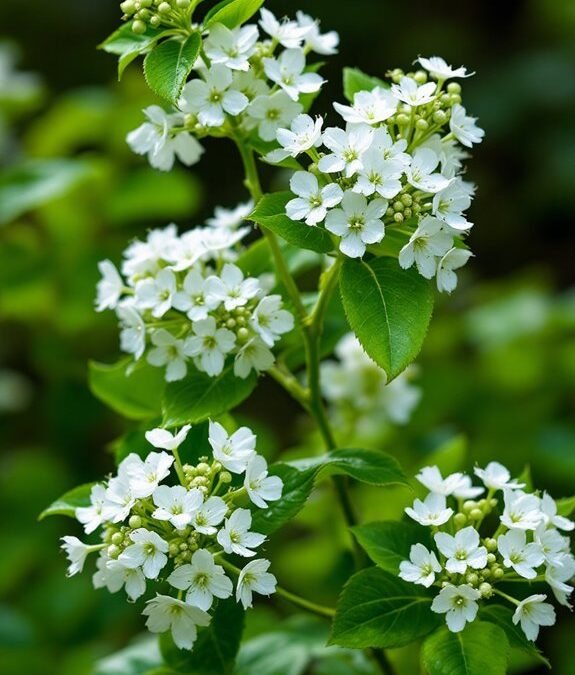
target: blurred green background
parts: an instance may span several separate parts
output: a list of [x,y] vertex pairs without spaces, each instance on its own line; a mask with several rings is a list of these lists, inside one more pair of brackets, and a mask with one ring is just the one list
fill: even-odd
[[[222,141],[213,141],[193,174],[179,169],[167,175],[153,172],[125,146],[125,134],[141,122],[141,108],[153,101],[135,66],[118,86],[114,60],[94,47],[119,24],[117,0],[1,0],[0,37],[19,49],[18,68],[36,76],[13,81],[4,73],[5,50],[0,51],[0,477],[0,672],[4,675],[82,675],[93,672],[95,662],[127,644],[142,628],[140,612],[119,597],[92,591],[89,575],[67,581],[57,539],[74,526],[57,519],[36,523],[37,512],[69,487],[101,477],[114,466],[109,444],[131,427],[91,396],[86,383],[86,360],[113,361],[118,355],[115,318],[92,311],[98,260],[107,257],[117,260],[129,239],[174,219],[183,229],[203,220],[218,202],[229,207],[244,198],[239,165]],[[423,396],[409,425],[383,427],[370,444],[396,454],[408,470],[435,459],[447,468],[498,459],[519,472],[530,463],[536,485],[559,497],[573,494],[575,482],[575,320],[573,190],[575,183],[575,6],[574,0],[530,0],[499,3],[449,1],[400,3],[381,0],[303,0],[298,4],[272,0],[267,6],[280,15],[300,8],[321,19],[325,29],[339,30],[342,40],[339,56],[330,58],[323,70],[329,82],[315,109],[325,113],[331,100],[341,100],[340,71],[348,64],[379,76],[396,65],[407,69],[415,56],[439,54],[478,73],[464,84],[464,102],[488,133],[469,165],[469,177],[480,186],[470,217],[476,224],[469,239],[475,256],[453,297],[440,300],[415,378]],[[329,494],[322,491],[289,531],[271,545],[270,555],[282,584],[329,603],[351,569],[344,531],[329,509]],[[268,457],[293,446],[308,429],[302,424],[286,424],[286,413],[296,419],[299,411],[270,383],[265,381],[240,414],[257,429]],[[302,638],[299,650],[275,665],[278,673],[370,673],[346,655],[312,665],[324,637],[323,627],[300,625],[296,617],[287,627]],[[575,674],[571,640],[575,623],[567,612],[561,612],[559,625],[544,634],[542,644],[558,675]],[[365,521],[400,514],[407,495],[362,490],[355,495]],[[253,613],[247,631],[253,636],[278,624],[292,610],[275,604]],[[518,657],[513,672],[544,672]],[[101,673],[118,673],[109,662]],[[272,638],[266,649],[282,649]]]

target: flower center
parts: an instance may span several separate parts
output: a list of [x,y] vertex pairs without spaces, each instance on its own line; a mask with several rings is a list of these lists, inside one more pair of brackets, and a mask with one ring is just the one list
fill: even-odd
[[360,231],[365,224],[365,220],[363,216],[359,215],[355,215],[350,218],[349,223],[349,229],[355,231]]

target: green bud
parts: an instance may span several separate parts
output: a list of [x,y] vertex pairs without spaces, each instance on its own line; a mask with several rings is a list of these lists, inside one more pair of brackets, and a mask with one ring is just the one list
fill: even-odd
[[395,213],[393,218],[396,223],[401,223],[404,221],[404,217],[403,214],[398,212],[399,213]]
[[243,327],[242,327],[238,329],[237,333],[237,337],[239,341],[244,342],[249,338],[249,332],[247,328]]
[[403,113],[401,113],[396,116],[396,123],[400,126],[405,126],[409,124],[409,116]]
[[437,124],[444,124],[447,120],[447,114],[442,110],[438,110],[433,113],[433,118],[432,116],[433,121]]
[[413,211],[416,215],[420,213],[421,211],[421,207],[418,203],[414,203],[413,206]]
[[211,466],[212,473],[216,473],[222,470],[223,468],[222,464],[218,461],[217,460],[212,463],[212,468]]
[[226,328],[233,330],[236,326],[236,320],[232,318],[231,318],[227,320],[225,324]]
[[169,555],[173,557],[174,557],[178,556],[179,552],[179,548],[178,544],[174,543],[170,543],[169,548]]
[[137,529],[141,527],[142,527],[142,519],[140,516],[136,515],[132,515],[129,520],[128,522],[131,529]]
[[394,211],[398,212],[402,212],[404,209],[404,204],[399,200],[396,201],[392,204]]
[[393,217],[394,213],[395,213],[392,207],[388,207],[385,214],[388,217]]
[[477,504],[474,500],[468,500],[463,503],[463,510],[466,511],[470,511],[476,508]]
[[124,539],[124,535],[120,532],[117,532],[112,535],[111,541],[113,545],[121,545]]
[[180,551],[184,551],[188,550],[188,544],[185,542],[181,542],[179,546]]
[[412,209],[410,208],[406,208],[403,213],[405,218],[407,219],[411,218],[412,214]]
[[450,103],[451,105],[460,104],[462,101],[462,99],[460,95],[458,94],[453,94],[451,95],[450,96]]
[[424,84],[427,82],[428,76],[426,72],[422,70],[418,70],[413,76],[415,80],[418,84]]
[[496,561],[496,557],[494,553],[488,553],[487,558],[487,562],[489,565],[493,565]]
[[425,119],[421,118],[417,120],[415,125],[418,130],[424,131],[428,129],[429,128],[429,124]]
[[497,579],[501,579],[504,575],[504,571],[501,567],[497,567],[499,568],[494,569],[492,573],[494,578]]
[[245,326],[247,322],[245,317],[243,316],[239,316],[236,321],[238,326],[242,327],[246,327]]
[[147,9],[141,9],[135,15],[136,19],[143,20],[141,21],[145,22],[149,21],[152,15],[152,13]]
[[209,474],[211,470],[211,469],[210,465],[204,462],[200,462],[196,467],[196,469],[197,473],[204,476]]
[[485,569],[481,571],[480,576],[482,580],[489,578],[492,576],[492,570],[488,568],[485,568]]
[[484,514],[479,508],[475,508],[471,510],[469,514],[469,518],[473,520],[479,520],[483,518]]
[[479,583],[479,579],[478,574],[474,573],[468,573],[466,577],[466,582],[471,585],[475,586]]
[[157,15],[153,15],[150,19],[150,25],[154,27],[158,27],[161,23],[161,18]]
[[204,485],[201,485],[196,488],[199,490],[205,495],[207,495],[209,491],[208,487]]
[[136,34],[144,34],[146,31],[146,24],[142,21],[138,19],[132,22],[132,31]]
[[404,74],[402,70],[398,68],[397,68],[392,71],[388,72],[388,76],[396,83],[399,83]]
[[481,583],[478,589],[482,596],[488,598],[492,596],[493,592],[492,585],[486,582],[482,582],[484,583]]
[[113,544],[107,548],[107,553],[110,558],[115,559],[119,556],[121,550],[117,545]]
[[498,502],[497,498],[492,498],[490,501],[490,505],[493,509],[494,508],[497,506]]
[[484,545],[489,552],[494,552],[497,548],[497,541],[492,538],[488,538],[483,541]]
[[443,588],[444,588],[450,585],[451,585],[449,581],[445,580],[441,582],[442,589]]
[[400,196],[400,198],[403,204],[408,207],[412,205],[413,201],[413,199],[411,195],[406,193]]
[[461,513],[457,513],[454,517],[454,522],[457,528],[460,528],[464,526],[467,522],[467,517],[465,514]]
[[190,562],[192,557],[192,553],[194,553],[190,550],[185,550],[181,555],[182,559],[186,562]]
[[176,3],[177,7],[183,9],[187,8],[190,4],[190,0],[177,0]]
[[445,93],[441,95],[440,100],[442,104],[446,105],[450,105],[451,101],[451,98],[450,94]]
[[480,499],[478,503],[478,507],[483,511],[485,511],[485,510],[488,505],[488,503],[486,499]]
[[168,2],[162,2],[158,7],[158,11],[161,13],[166,14],[170,12],[172,8]]
[[135,3],[131,0],[126,0],[120,4],[120,8],[125,14],[130,15],[134,14],[136,10]]
[[450,82],[447,86],[447,92],[451,94],[460,94],[461,92],[461,86],[459,83],[455,82]]
[[226,484],[231,482],[232,478],[231,473],[227,471],[223,471],[222,473],[221,471],[219,478],[222,483]]
[[203,476],[196,476],[191,482],[191,486],[194,487],[199,487],[206,486],[209,484],[209,480],[207,477]]

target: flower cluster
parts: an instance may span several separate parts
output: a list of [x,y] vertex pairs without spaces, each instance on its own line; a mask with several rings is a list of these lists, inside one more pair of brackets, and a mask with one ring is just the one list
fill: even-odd
[[404,269],[415,265],[422,276],[437,279],[438,290],[451,292],[457,284],[455,270],[466,263],[471,254],[461,243],[472,225],[464,215],[471,203],[475,187],[461,178],[465,149],[482,140],[483,133],[461,105],[461,85],[453,81],[444,87],[446,79],[469,76],[465,68],[453,69],[437,56],[430,59],[420,58],[419,62],[426,69],[405,75],[400,69],[391,73],[391,87],[384,82],[369,91],[356,92],[351,105],[333,104],[347,126],[323,128],[323,119],[298,114],[289,128],[278,129],[277,138],[282,148],[267,154],[267,160],[275,164],[289,157],[301,159],[306,155],[311,161],[307,169],[294,173],[290,185],[294,198],[286,204],[286,213],[291,219],[303,221],[310,226],[322,226],[338,238],[340,251],[354,259],[364,255],[368,246],[382,243],[387,228],[396,228],[404,235],[406,242],[399,255],[399,263]]
[[570,607],[568,599],[574,588],[567,583],[575,574],[575,558],[570,550],[570,540],[561,533],[575,529],[574,523],[558,513],[558,504],[546,493],[538,494],[524,490],[525,484],[512,480],[509,471],[498,462],[490,462],[485,469],[476,468],[475,473],[483,483],[482,487],[474,486],[469,475],[458,472],[443,478],[437,467],[425,467],[416,477],[431,492],[422,500],[416,499],[412,507],[405,508],[407,515],[420,524],[432,528],[435,550],[429,550],[421,543],[411,546],[410,560],[401,562],[399,575],[406,581],[440,589],[431,606],[432,611],[445,614],[448,628],[454,632],[461,631],[467,622],[475,620],[481,603],[498,595],[515,605],[513,622],[520,625],[529,641],[537,638],[540,626],[549,626],[555,624],[555,610],[542,592],[517,599],[496,587],[501,582],[547,583],[559,604]]
[[151,452],[143,459],[135,454],[128,455],[119,465],[117,474],[104,483],[92,486],[90,506],[76,508],[75,514],[88,535],[101,528],[101,543],[88,544],[72,536],[63,537],[63,547],[70,561],[68,575],[73,575],[82,571],[89,553],[99,552],[93,582],[96,588],[106,587],[112,594],[124,588],[129,600],[134,601],[145,594],[149,583],[162,584],[155,596],[147,601],[144,611],[149,629],[156,633],[170,631],[178,648],[191,649],[195,640],[198,626],[207,626],[210,621],[209,611],[217,600],[231,597],[235,587],[226,570],[237,576],[235,598],[246,608],[251,607],[253,593],[268,595],[275,591],[276,579],[269,571],[270,562],[261,558],[251,560],[240,570],[226,560],[226,554],[252,559],[267,537],[251,530],[252,510],[239,507],[237,502],[263,509],[281,497],[283,485],[279,476],[269,476],[265,459],[256,453],[256,437],[249,428],[243,426],[230,435],[219,423],[210,422],[209,435],[212,457],[200,457],[197,465],[181,464],[178,448],[186,438],[191,426],[185,426],[175,435],[164,429],[155,429],[146,433],[146,439],[161,452]]
[[148,121],[128,135],[127,140],[133,151],[147,156],[152,166],[161,170],[170,170],[176,157],[188,166],[198,161],[203,151],[196,137],[225,136],[236,138],[254,138],[258,144],[275,142],[278,129],[290,125],[293,119],[304,111],[312,96],[319,91],[324,81],[306,62],[309,52],[327,55],[335,53],[339,38],[335,32],[320,34],[318,23],[306,14],[298,12],[296,21],[279,21],[268,9],[261,9],[260,27],[266,36],[262,40],[257,24],[248,24],[232,29],[218,23],[210,25],[204,40],[202,53],[194,67],[197,76],[184,86],[177,111],[167,112],[158,106],[152,106],[144,111]]
[[133,32],[140,35],[145,33],[148,25],[154,28],[165,27],[169,29],[187,29],[193,8],[192,0],[125,0],[119,4],[125,21],[130,21]]
[[334,422],[340,433],[349,432],[361,437],[379,437],[386,423],[399,424],[407,423],[420,398],[421,391],[409,382],[414,370],[410,368],[388,384],[385,372],[370,359],[354,334],[348,333],[338,343],[335,348],[336,359],[323,362],[320,367],[321,371],[322,393],[329,403]]
[[178,236],[175,225],[151,231],[145,241],[136,240],[125,251],[121,275],[109,259],[99,264],[102,277],[98,285],[97,310],[115,309],[121,326],[121,348],[138,360],[144,357],[153,367],[166,367],[166,381],[176,381],[185,377],[190,359],[197,369],[213,377],[221,374],[227,358],[234,357],[234,375],[245,379],[253,369],[257,372],[269,370],[275,359],[271,349],[280,336],[293,328],[294,322],[292,314],[283,308],[281,296],[267,293],[267,278],[245,277],[240,268],[234,264],[239,243],[250,229],[239,225],[252,206],[246,203],[231,212],[220,208],[206,227],[196,228]]

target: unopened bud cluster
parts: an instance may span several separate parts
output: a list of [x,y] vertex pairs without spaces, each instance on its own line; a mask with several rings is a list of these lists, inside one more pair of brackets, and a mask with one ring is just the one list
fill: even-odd
[[190,10],[192,6],[191,0],[124,0],[120,5],[123,15],[123,20],[130,21],[133,32],[137,34],[145,34],[148,25],[154,28],[164,27],[169,28],[185,28],[189,26]]

